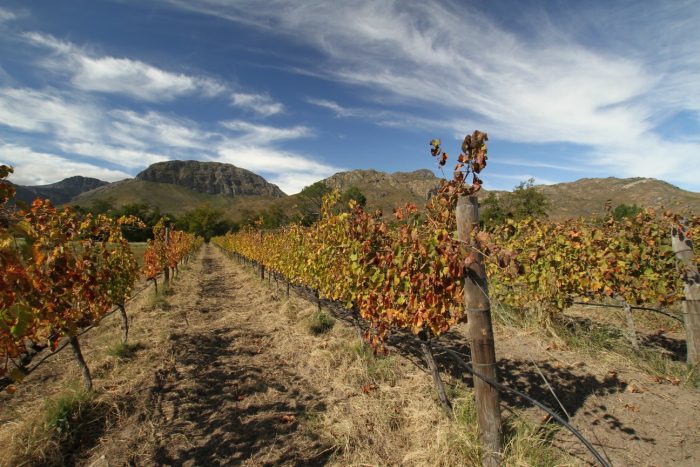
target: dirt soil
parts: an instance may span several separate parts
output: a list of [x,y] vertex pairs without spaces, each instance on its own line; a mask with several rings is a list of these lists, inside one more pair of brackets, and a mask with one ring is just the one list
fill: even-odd
[[[96,467],[126,465],[318,465],[351,463],[355,465],[431,465],[430,457],[416,457],[420,446],[412,445],[383,448],[368,444],[366,462],[344,461],[333,433],[319,433],[318,413],[333,418],[347,410],[347,400],[376,401],[402,387],[400,382],[372,388],[372,400],[357,387],[342,391],[329,387],[328,377],[334,366],[332,341],[307,335],[302,338],[284,288],[260,281],[253,271],[228,258],[215,247],[207,245],[180,275],[167,301],[153,305],[145,298],[130,305],[132,338],[137,344],[130,359],[117,360],[103,356],[106,347],[119,332],[117,319],[101,333],[112,332],[112,337],[96,336],[84,343],[86,359],[93,365],[97,391],[109,396],[110,416],[90,428],[63,463]],[[501,380],[552,406],[558,406],[553,390],[574,424],[616,465],[663,466],[700,466],[700,391],[649,377],[616,358],[592,360],[583,354],[564,350],[523,331],[500,329],[496,338]],[[79,374],[67,354],[47,365],[21,385],[16,395],[0,397],[0,442],[13,437],[14,421],[36,415],[42,399],[58,393]],[[591,465],[591,458],[573,436],[560,429],[552,440],[556,446],[571,454],[575,465]],[[440,341],[468,357],[465,324]],[[530,408],[525,401],[505,396],[504,413],[524,411],[534,420],[540,421],[542,413]],[[394,351],[402,364],[415,370],[418,352],[397,340]],[[449,380],[471,382],[470,378],[439,353],[436,359]],[[355,332],[350,325],[339,323],[341,337],[350,341]],[[438,403],[419,417],[442,419]],[[328,354],[326,373],[312,359]],[[420,387],[430,387],[429,376],[420,374]],[[441,421],[433,421],[434,430],[442,429]],[[0,454],[0,465],[7,465]]]
[[172,330],[162,359],[152,360],[152,376],[143,389],[143,404],[127,419],[103,438],[88,464],[120,465],[126,462],[135,465],[322,465],[330,453],[309,430],[303,429],[298,421],[305,412],[323,404],[311,385],[295,374],[280,356],[269,351],[275,334],[263,332],[272,325],[260,311],[265,307],[275,308],[280,305],[260,285],[252,288],[243,284],[252,281],[250,272],[243,271],[212,246],[206,246],[198,262],[177,285],[176,292],[168,301],[168,313],[182,318]]

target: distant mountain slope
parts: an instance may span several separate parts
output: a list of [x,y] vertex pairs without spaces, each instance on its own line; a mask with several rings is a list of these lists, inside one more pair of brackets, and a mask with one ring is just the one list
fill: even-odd
[[72,200],[70,204],[88,208],[98,201],[105,201],[116,207],[134,203],[146,203],[159,208],[162,212],[178,215],[204,204],[223,211],[226,216],[232,220],[239,220],[243,210],[248,209],[254,211],[268,206],[282,199],[269,196],[238,196],[214,195],[195,191],[183,186],[167,183],[160,183],[136,179],[130,179],[117,182],[83,193]]
[[409,203],[414,203],[420,208],[426,203],[429,193],[438,186],[439,180],[430,170],[424,169],[411,172],[401,172],[389,173],[372,170],[356,170],[337,173],[323,181],[327,186],[344,191],[353,186],[358,188],[367,197],[367,207],[372,209],[379,208],[386,214],[391,214],[394,207]]
[[573,182],[538,186],[537,189],[545,195],[551,204],[550,217],[556,219],[603,214],[606,200],[610,199],[613,207],[623,203],[628,205],[635,204],[642,207],[648,207],[668,209],[679,213],[700,214],[700,193],[686,191],[666,182],[649,178],[630,178],[624,179],[610,177],[606,178],[585,178]]
[[93,178],[78,176],[73,176],[52,184],[33,186],[29,186],[15,185],[16,191],[16,199],[30,204],[37,197],[50,199],[55,205],[64,204],[80,194],[88,191],[108,184],[108,182]]
[[191,161],[167,161],[153,164],[136,176],[137,180],[178,185],[185,187],[197,192],[215,195],[220,194],[232,196],[269,196],[277,198],[286,196],[277,186],[268,182],[262,177],[250,171],[228,164],[213,162]]
[[[275,205],[287,213],[293,212],[298,196],[286,196],[275,186],[252,172],[227,164],[187,161],[172,161],[152,165],[134,179],[108,184],[98,181],[102,186],[78,195],[71,204],[88,207],[97,200],[106,200],[118,207],[124,204],[144,202],[176,215],[192,209],[204,203],[221,210],[232,220],[238,220]],[[611,199],[613,207],[625,203],[669,209],[682,213],[700,213],[700,193],[688,192],[663,181],[641,178],[620,179],[612,178],[584,178],[574,182],[536,186],[550,202],[549,214],[552,220],[603,214],[606,200]],[[413,202],[420,208],[424,206],[431,191],[439,185],[439,179],[429,170],[389,173],[372,170],[355,170],[336,174],[322,181],[328,186],[343,191],[353,186],[365,193],[368,209],[380,209],[389,216],[394,207]],[[481,190],[480,197],[488,196],[489,191]],[[492,191],[497,195],[504,192]]]
[[[634,178],[622,179],[611,177],[607,178],[585,178],[572,182],[549,185],[540,185],[535,188],[544,194],[550,203],[549,216],[553,219],[561,219],[584,216],[600,215],[604,213],[606,200],[611,200],[613,207],[622,204],[668,209],[681,213],[691,213],[700,214],[700,193],[685,191],[666,182],[648,178]],[[427,200],[430,192],[438,186],[440,180],[429,170],[421,170],[410,172],[385,173],[372,170],[355,170],[336,174],[324,180],[326,185],[343,190],[355,185],[366,195],[368,208],[380,208],[386,213],[391,213],[393,207],[410,202],[422,207]],[[506,192],[495,190],[491,191],[484,189],[478,194],[482,199],[492,192],[497,195]],[[488,182],[488,177],[485,173],[484,179]]]

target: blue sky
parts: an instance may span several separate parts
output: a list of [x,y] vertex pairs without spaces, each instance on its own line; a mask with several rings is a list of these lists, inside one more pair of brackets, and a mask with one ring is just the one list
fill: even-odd
[[260,174],[290,194],[337,171],[370,168],[394,172],[436,167],[428,152],[428,140],[440,136],[447,151],[456,157],[462,136],[478,128],[490,135],[490,164],[484,173],[485,188],[505,189],[533,176],[538,183],[557,183],[587,177],[655,177],[692,191],[700,189],[700,1],[573,2],[569,1],[442,2],[400,1],[66,0],[59,1],[5,0],[0,5],[0,161],[17,167],[12,180],[21,184],[44,184],[77,174],[113,181],[132,176],[153,162],[172,159],[192,159],[228,162]]

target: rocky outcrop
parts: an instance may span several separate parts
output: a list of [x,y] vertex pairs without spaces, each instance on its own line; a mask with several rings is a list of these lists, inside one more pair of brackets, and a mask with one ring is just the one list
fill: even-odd
[[220,194],[232,196],[264,195],[278,198],[286,196],[277,186],[268,182],[262,177],[250,171],[228,164],[213,162],[187,161],[168,161],[153,164],[135,177],[139,180],[179,185],[201,193],[212,194]]
[[37,197],[51,200],[53,204],[58,205],[66,203],[75,197],[83,193],[108,184],[109,183],[98,179],[80,176],[73,176],[52,184],[45,185],[29,186],[15,185],[16,191],[16,199],[30,204]]

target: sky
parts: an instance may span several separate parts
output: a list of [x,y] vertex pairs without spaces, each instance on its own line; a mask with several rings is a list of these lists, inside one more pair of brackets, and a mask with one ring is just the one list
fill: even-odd
[[340,170],[371,169],[392,172],[430,168],[441,175],[429,153],[429,140],[439,137],[454,163],[464,135],[478,129],[489,133],[489,165],[482,175],[486,189],[509,189],[530,178],[543,185],[590,177],[654,177],[692,191],[700,191],[700,1],[506,1],[157,0],[0,0],[0,162],[16,167],[10,180],[23,185],[48,184],[76,174],[111,181],[132,177],[152,163],[176,159],[226,162],[251,170],[291,194]]

